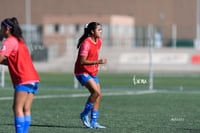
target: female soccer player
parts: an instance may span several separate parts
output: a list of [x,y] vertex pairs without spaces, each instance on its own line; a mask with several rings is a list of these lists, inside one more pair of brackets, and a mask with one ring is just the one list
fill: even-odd
[[5,38],[6,38],[0,51],[0,63],[3,64],[8,65],[9,70],[13,85],[14,89],[15,89],[14,94],[13,108],[15,119],[15,127],[16,133],[27,133],[30,126],[31,120],[31,107],[33,99],[34,93],[38,93],[38,89],[39,77],[32,63],[31,56],[30,58],[29,52],[22,38],[22,32],[18,23],[18,20],[15,18],[7,18],[1,22],[1,32]]
[[[85,105],[85,107],[83,111],[80,115],[80,117],[84,125],[89,128],[105,128],[105,127],[97,123],[99,105],[101,97],[101,91],[99,81],[97,76],[98,68],[98,64],[105,64],[107,61],[107,59],[98,59],[99,51],[101,44],[102,43],[100,38],[101,36],[102,31],[101,26],[98,22],[92,22],[85,26],[85,28],[84,33],[80,39],[79,40],[77,47],[79,50],[77,60],[75,64],[75,75],[78,80],[82,85],[86,86],[89,91],[91,94],[88,99]],[[91,123],[89,120],[88,115],[91,110]]]

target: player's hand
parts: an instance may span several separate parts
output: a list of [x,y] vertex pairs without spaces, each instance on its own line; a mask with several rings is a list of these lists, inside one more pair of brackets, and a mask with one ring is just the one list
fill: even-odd
[[107,63],[107,59],[100,59],[99,61],[98,59],[98,64],[106,64]]

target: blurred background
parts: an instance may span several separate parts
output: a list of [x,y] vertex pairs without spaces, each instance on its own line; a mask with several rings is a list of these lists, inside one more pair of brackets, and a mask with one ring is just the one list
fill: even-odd
[[[100,65],[98,75],[102,90],[102,113],[100,121],[104,125],[109,127],[104,130],[99,130],[96,132],[122,133],[143,132],[162,133],[166,132],[171,133],[195,133],[200,132],[199,108],[200,104],[200,35],[200,0],[0,0],[0,21],[6,18],[17,17],[23,32],[24,39],[29,49],[35,67],[38,72],[40,79],[40,83],[39,92],[33,106],[33,113],[34,119],[31,125],[31,132],[54,133],[62,132],[81,133],[91,133],[95,130],[86,130],[80,126],[79,118],[79,113],[86,98],[88,91],[78,83],[73,74],[77,51],[76,47],[78,39],[83,33],[84,25],[92,21],[101,22],[103,30],[102,39],[103,43],[100,52],[100,58],[108,58],[108,63],[104,65]],[[12,83],[6,66],[0,65],[0,99],[1,111],[0,132],[14,131],[13,118],[11,110],[13,91]],[[0,34],[1,46],[3,41]]]
[[122,0],[50,0],[1,0],[0,9],[0,20],[10,17],[17,17],[23,30],[25,40],[29,49],[37,71],[42,72],[50,72],[73,73],[75,59],[77,52],[76,47],[78,39],[83,33],[84,25],[92,21],[96,21],[102,23],[103,32],[102,39],[103,43],[99,58],[108,58],[108,64],[100,66],[100,71],[107,73],[127,73],[132,75],[128,77],[131,81],[136,78],[142,79],[142,77],[135,77],[134,73],[145,73],[152,78],[147,79],[151,84],[153,73],[158,75],[168,73],[175,75],[185,73],[187,74],[182,76],[195,75],[199,78],[200,54],[200,0]]

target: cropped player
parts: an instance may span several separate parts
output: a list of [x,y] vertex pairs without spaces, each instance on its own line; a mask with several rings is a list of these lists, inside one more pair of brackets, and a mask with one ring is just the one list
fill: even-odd
[[30,126],[31,120],[31,107],[34,95],[34,93],[38,93],[38,89],[39,77],[32,63],[32,61],[28,50],[22,38],[22,32],[18,23],[18,20],[15,18],[7,18],[1,22],[1,32],[5,38],[5,40],[2,47],[0,51],[0,63],[8,66],[14,89],[14,95],[13,108],[15,120],[15,127],[16,133],[27,133]]
[[[77,59],[75,65],[75,75],[78,80],[82,85],[86,86],[89,91],[91,94],[88,99],[86,103],[83,111],[80,115],[80,117],[84,125],[89,128],[105,128],[104,126],[100,125],[97,121],[99,113],[98,108],[99,110],[99,105],[101,98],[101,91],[99,81],[97,75],[98,69],[98,65],[107,63],[107,59],[98,59],[99,51],[102,42],[100,38],[101,36],[102,31],[101,26],[98,22],[92,22],[85,26],[84,34],[82,36],[79,40],[77,47],[79,50]],[[91,111],[91,122],[89,119],[88,115]]]

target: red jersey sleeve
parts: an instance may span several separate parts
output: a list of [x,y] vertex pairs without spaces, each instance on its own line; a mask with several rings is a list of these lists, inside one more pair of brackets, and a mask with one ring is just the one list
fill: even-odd
[[83,42],[80,47],[80,56],[88,56],[88,52],[90,48],[90,43],[87,41],[83,41]]
[[18,42],[15,38],[11,37],[10,37],[6,39],[3,43],[2,47],[0,51],[0,54],[8,57],[9,55],[10,57],[10,53],[11,54],[16,51],[16,50],[18,46],[18,44],[17,46]]

